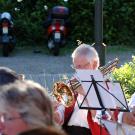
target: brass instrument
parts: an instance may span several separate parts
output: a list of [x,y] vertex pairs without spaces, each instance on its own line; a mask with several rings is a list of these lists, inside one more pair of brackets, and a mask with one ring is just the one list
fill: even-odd
[[113,72],[117,65],[119,61],[119,60],[120,59],[116,58],[112,61],[108,62],[105,66],[99,67],[99,69],[102,73],[104,77],[106,75]]
[[73,92],[68,86],[68,85],[63,82],[56,82],[55,84],[54,82],[53,91],[53,95],[56,99],[57,101],[62,103],[64,106],[68,107],[72,105],[74,101],[74,96]]
[[[81,86],[80,82],[76,79],[71,79],[73,80],[69,80],[69,86],[63,82],[58,82],[54,83],[53,87],[53,91],[52,94],[56,99],[57,101],[62,103],[65,107],[67,107],[71,106],[74,102],[74,92],[77,88]],[[99,69],[103,74],[104,76],[107,75],[107,74],[112,72],[116,67],[118,63],[119,59],[117,58],[115,59],[107,64],[107,65],[104,66],[99,68]]]

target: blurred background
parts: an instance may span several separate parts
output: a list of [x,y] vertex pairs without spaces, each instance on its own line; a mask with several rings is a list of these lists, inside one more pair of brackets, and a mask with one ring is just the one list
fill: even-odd
[[[20,46],[26,45],[29,46],[33,45],[40,46],[44,45],[47,42],[46,39],[45,29],[43,27],[43,23],[47,18],[48,12],[45,10],[46,6],[50,10],[53,6],[60,5],[66,6],[70,9],[71,31],[70,35],[67,45],[68,43],[71,49],[76,43],[74,42],[78,39],[86,43],[93,43],[94,41],[94,12],[95,0],[69,0],[66,2],[63,0],[0,0],[0,12],[2,12],[6,11],[12,13],[15,29],[15,34],[17,38],[17,45]],[[104,20],[103,29],[104,29],[103,34],[103,42],[108,45],[121,45],[125,46],[126,45],[130,46],[134,45],[135,35],[135,1],[131,0],[127,1],[128,0],[104,0],[103,3],[103,22]]]

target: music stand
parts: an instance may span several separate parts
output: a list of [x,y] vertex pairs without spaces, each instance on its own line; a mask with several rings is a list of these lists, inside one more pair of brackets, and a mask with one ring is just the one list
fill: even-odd
[[83,99],[82,100],[80,104],[78,101],[78,105],[80,109],[88,109],[99,110],[108,110],[113,111],[117,110],[125,112],[125,111],[129,111],[128,105],[124,94],[122,89],[120,83],[115,81],[116,82],[105,81],[105,80],[100,70],[76,70],[76,72],[75,76],[77,79],[81,84],[85,94]]

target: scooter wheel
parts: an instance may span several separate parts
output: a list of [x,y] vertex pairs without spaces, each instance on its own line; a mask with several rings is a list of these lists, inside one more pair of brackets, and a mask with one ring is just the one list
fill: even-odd
[[15,46],[16,45],[10,44],[9,48],[9,52],[12,52],[14,50]]
[[3,45],[3,55],[4,57],[8,57],[9,55],[9,49],[7,45]]
[[58,56],[59,54],[59,46],[56,45],[52,50],[52,52],[54,56]]

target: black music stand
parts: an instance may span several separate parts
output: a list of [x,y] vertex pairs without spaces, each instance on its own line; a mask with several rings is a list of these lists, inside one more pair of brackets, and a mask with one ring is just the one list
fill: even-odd
[[[84,91],[84,94],[81,102],[76,99],[78,104],[78,107],[81,109],[94,110],[100,110],[104,113],[106,110],[113,111],[117,110],[118,111],[129,112],[129,108],[124,94],[122,89],[120,83],[115,81],[115,82],[106,81],[103,75],[100,71],[101,70],[76,70],[75,78],[76,78],[81,85]],[[103,124],[101,120],[99,121],[101,125]],[[72,88],[72,83],[70,83]],[[100,130],[100,134],[102,134],[101,132]]]
[[125,112],[128,112],[129,110],[127,102],[125,96],[121,87],[120,83],[115,81],[116,82],[105,81],[103,76],[101,72],[98,70],[76,70],[76,72],[75,76],[77,79],[81,84],[85,93],[84,97],[80,103],[77,101],[80,109],[86,109],[91,110],[89,109],[96,110],[108,110],[113,111],[117,110]]

